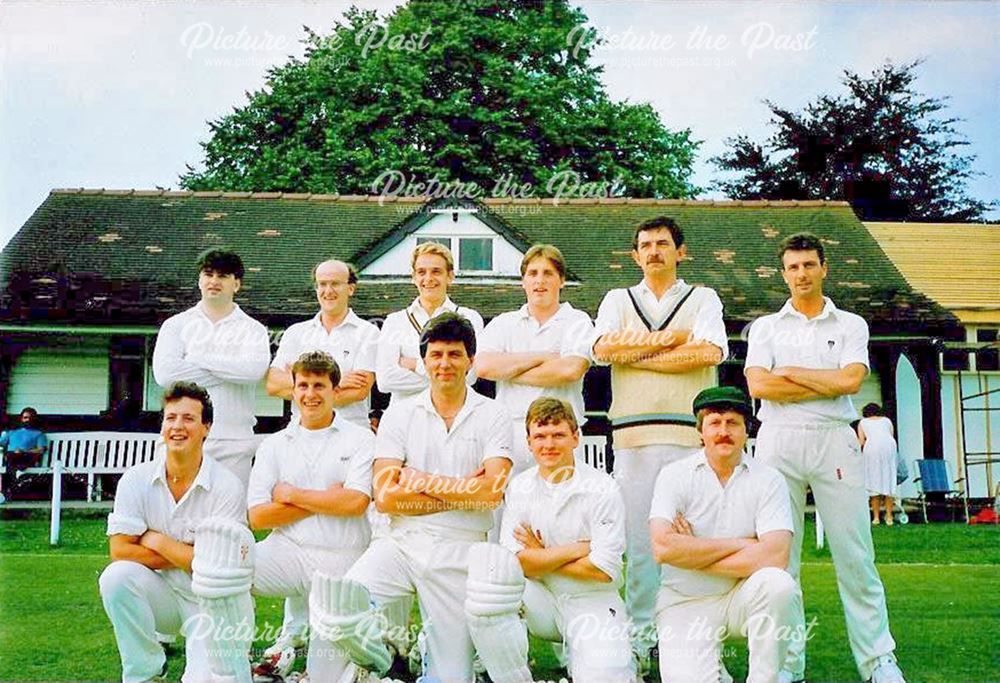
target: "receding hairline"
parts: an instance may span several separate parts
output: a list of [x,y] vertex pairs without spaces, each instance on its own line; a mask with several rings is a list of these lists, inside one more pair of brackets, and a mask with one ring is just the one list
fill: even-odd
[[350,269],[347,263],[338,259],[329,259],[320,263],[315,266],[314,273],[318,276],[321,270],[332,267],[337,267],[349,275]]

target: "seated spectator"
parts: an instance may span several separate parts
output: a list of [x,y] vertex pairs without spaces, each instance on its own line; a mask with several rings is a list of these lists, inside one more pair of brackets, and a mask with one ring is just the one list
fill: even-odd
[[38,427],[38,411],[31,407],[25,407],[20,414],[20,428],[0,433],[0,448],[4,448],[6,467],[0,485],[0,503],[4,502],[9,496],[10,490],[16,479],[16,473],[27,468],[37,466],[49,444],[46,436]]

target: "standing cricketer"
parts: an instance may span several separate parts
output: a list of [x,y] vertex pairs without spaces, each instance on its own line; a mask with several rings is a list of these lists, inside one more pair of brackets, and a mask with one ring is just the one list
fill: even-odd
[[[175,383],[164,394],[161,434],[166,444],[165,451],[150,462],[134,466],[122,476],[107,527],[112,562],[99,578],[100,597],[114,630],[122,665],[122,680],[126,683],[146,681],[165,672],[166,658],[156,634],[185,634],[186,665],[182,680],[186,683],[200,683],[213,678],[210,650],[213,646],[209,631],[199,628],[197,616],[204,614],[192,585],[192,566],[195,556],[196,528],[206,519],[223,519],[246,530],[245,487],[233,473],[203,453],[203,443],[213,423],[213,405],[206,390],[192,383]],[[252,628],[252,604],[247,581],[241,595]],[[238,584],[247,576],[237,576]]]
[[[354,267],[339,260],[326,260],[313,269],[313,279],[320,310],[312,319],[291,325],[282,335],[278,348],[267,374],[266,383],[268,394],[289,400],[293,398],[293,384],[291,366],[302,354],[311,351],[323,351],[331,355],[340,370],[340,383],[336,386],[333,405],[339,418],[365,428],[369,426],[368,414],[370,392],[375,380],[375,354],[379,330],[375,325],[358,317],[349,305],[356,291],[358,279]],[[293,423],[299,414],[299,404],[293,400],[292,407]]]
[[233,301],[241,287],[245,268],[239,256],[232,251],[210,250],[201,255],[198,261],[200,301],[197,305],[167,319],[159,329],[152,361],[153,372],[157,383],[164,387],[177,381],[195,382],[209,390],[215,409],[215,421],[209,438],[205,444],[205,454],[231,469],[246,485],[258,439],[254,438],[256,388],[266,373],[270,355],[269,337],[265,326],[248,315]]
[[528,635],[568,645],[569,669],[574,683],[632,683],[636,679],[625,606],[618,592],[622,582],[625,529],[624,503],[617,485],[610,476],[575,458],[574,452],[579,443],[579,431],[573,407],[558,398],[544,397],[531,402],[525,417],[528,444],[537,464],[514,478],[507,489],[500,544],[477,544],[470,552],[466,607],[470,630],[478,653],[493,681],[529,683],[533,680],[528,665]]
[[598,338],[592,349],[595,362],[611,365],[612,403],[609,411],[615,452],[614,475],[622,489],[626,505],[628,556],[626,599],[635,634],[635,646],[644,669],[649,650],[656,642],[653,614],[660,571],[652,556],[647,521],[654,483],[662,467],[692,454],[700,444],[689,409],[698,392],[717,383],[716,366],[729,354],[721,301],[713,289],[689,285],[677,277],[677,266],[687,253],[682,230],[671,218],[660,216],[638,224],[633,235],[632,258],[643,271],[643,280],[633,288],[610,290],[600,305],[596,323]]
[[[823,293],[823,282],[828,272],[822,241],[814,235],[802,232],[784,239],[779,252],[783,277],[792,295],[779,312],[757,319],[750,328],[745,372],[751,395],[763,400],[759,414],[762,424],[756,443],[756,459],[781,471],[788,484],[795,527],[789,571],[799,580],[806,489],[811,486],[818,513],[823,518],[837,574],[839,592],[844,606],[849,642],[862,679],[876,683],[903,683],[903,677],[894,658],[895,643],[890,633],[884,589],[875,566],[860,445],[850,423],[858,417],[849,395],[857,393],[868,370],[868,326],[860,316],[838,309]],[[805,672],[805,641],[792,642],[782,674],[784,680],[802,680]],[[805,629],[801,605],[796,614],[797,627]]]
[[[293,400],[294,386],[291,367],[305,352],[323,351],[331,355],[339,369],[339,382],[334,388],[333,405],[338,419],[368,429],[369,396],[375,379],[375,353],[379,330],[375,325],[358,317],[349,305],[357,287],[357,274],[353,266],[338,260],[328,260],[316,265],[312,274],[320,311],[311,319],[291,325],[282,335],[278,348],[267,374],[266,385],[269,395]],[[295,647],[305,643],[304,636],[308,626],[308,607],[304,596],[297,595],[286,598],[284,622],[276,642],[262,653],[265,661],[293,661]],[[292,400],[292,425],[297,422],[300,411],[298,401]]]
[[693,456],[664,467],[657,480],[649,517],[654,556],[663,565],[657,611],[661,681],[665,683],[717,683],[724,674],[719,663],[723,639],[737,635],[747,637],[750,657],[748,683],[775,683],[789,642],[792,615],[800,597],[796,583],[786,571],[793,528],[786,485],[779,471],[750,458],[744,451],[752,408],[749,397],[736,387],[714,387],[700,392],[692,404],[704,448]]
[[[418,296],[407,308],[390,314],[383,323],[378,342],[376,358],[376,381],[380,391],[391,394],[391,402],[418,394],[427,388],[429,378],[424,364],[419,356],[418,346],[423,326],[431,319],[447,311],[470,320],[478,338],[483,333],[483,319],[477,311],[456,305],[448,296],[448,289],[455,277],[452,253],[446,246],[433,242],[417,245],[411,256],[412,280],[418,291]],[[468,372],[466,380],[469,386],[475,383],[475,372]]]
[[519,310],[502,313],[491,321],[484,330],[476,360],[477,375],[497,382],[496,397],[507,409],[512,419],[513,475],[523,471],[534,464],[524,433],[524,421],[529,405],[540,396],[551,396],[565,400],[571,405],[578,426],[584,423],[583,377],[590,366],[590,352],[594,328],[587,314],[560,300],[560,293],[565,284],[566,264],[561,252],[552,245],[536,244],[526,252],[520,266],[521,282],[527,301]]
[[[375,436],[370,431],[347,420],[334,410],[341,372],[333,358],[323,351],[303,353],[291,366],[294,399],[300,416],[283,430],[266,438],[258,449],[251,476],[247,498],[251,528],[274,530],[258,544],[254,588],[258,595],[309,598],[314,573],[319,569],[331,576],[342,576],[369,545],[370,531],[365,513],[371,497],[371,470]],[[313,681],[338,681],[350,665],[346,657],[313,632],[307,655],[307,670]],[[291,668],[294,652],[290,658],[277,651],[254,670],[256,674],[285,676]]]
[[377,539],[343,578],[318,574],[310,607],[311,624],[336,635],[335,645],[345,650],[358,666],[382,675],[391,663],[379,617],[380,608],[400,598],[415,595],[422,615],[426,647],[423,659],[424,682],[466,683],[472,676],[473,647],[463,609],[470,547],[484,540],[492,524],[492,509],[499,504],[511,465],[509,416],[499,403],[480,395],[466,385],[466,377],[474,361],[476,342],[474,327],[465,317],[445,312],[426,324],[420,340],[420,351],[431,387],[409,400],[393,402],[383,416],[376,439],[373,487],[378,509],[391,515],[389,536]]

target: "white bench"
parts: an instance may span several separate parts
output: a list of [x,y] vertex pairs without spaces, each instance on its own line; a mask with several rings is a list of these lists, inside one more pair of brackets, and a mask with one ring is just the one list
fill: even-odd
[[[62,464],[62,474],[85,475],[87,482],[87,501],[99,500],[102,490],[101,475],[122,474],[130,467],[154,459],[159,433],[97,431],[90,432],[48,433],[49,447],[42,456],[39,465],[22,470],[18,475],[29,474],[52,475],[57,461]],[[0,463],[0,472],[5,471],[5,465]]]

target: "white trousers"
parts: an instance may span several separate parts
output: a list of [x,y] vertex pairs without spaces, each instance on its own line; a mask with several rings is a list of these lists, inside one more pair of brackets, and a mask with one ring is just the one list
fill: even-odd
[[[757,436],[755,459],[778,469],[784,476],[789,488],[794,526],[789,572],[799,582],[806,489],[811,486],[818,513],[822,518],[836,572],[839,592],[844,607],[849,643],[863,681],[869,679],[878,659],[894,652],[895,643],[890,633],[884,588],[875,566],[867,496],[864,484],[864,469],[860,446],[854,431],[847,424],[811,425],[777,425],[764,423]],[[805,672],[805,641],[795,641],[790,644],[784,668],[799,677]],[[795,626],[805,632],[804,614],[800,606],[795,615]]]
[[464,606],[468,564],[468,549],[473,542],[485,540],[482,534],[471,534],[465,539],[448,538],[414,530],[395,531],[390,536],[375,540],[344,577],[365,585],[377,607],[382,608],[404,598],[417,596],[427,648],[423,663],[424,683],[468,683],[473,677],[472,665],[474,649],[466,622]]
[[106,612],[113,627],[122,665],[122,683],[138,683],[150,679],[159,674],[165,661],[165,654],[156,636],[157,632],[171,637],[180,634],[185,636],[186,666],[181,680],[185,683],[204,683],[211,679],[208,655],[209,642],[195,632],[196,624],[190,618],[201,613],[193,597],[187,597],[174,590],[159,573],[141,564],[130,561],[114,561],[104,569],[99,579],[100,594]]
[[621,488],[625,504],[626,516],[627,551],[626,600],[628,614],[632,621],[633,639],[638,648],[649,649],[655,644],[654,614],[660,580],[660,568],[653,558],[649,528],[649,515],[655,481],[662,467],[694,454],[697,449],[685,446],[660,444],[631,448],[615,449],[614,476]]
[[253,458],[262,437],[254,437],[245,439],[214,439],[210,437],[204,442],[203,453],[211,457],[237,475],[243,484],[244,488],[248,486]]
[[624,603],[615,589],[578,594],[555,594],[538,581],[528,579],[523,599],[525,619],[529,633],[544,640],[563,643],[568,647],[569,672],[574,683],[632,683],[636,676],[632,655],[628,619]]
[[[363,549],[325,549],[304,547],[292,541],[283,534],[273,532],[256,546],[256,555],[253,592],[261,596],[289,598],[304,606],[305,619],[308,626],[308,597],[310,592],[313,573],[319,569],[333,576],[342,576],[362,554]],[[314,681],[338,681],[351,664],[346,656],[328,643],[310,636],[307,657],[307,670]]]
[[659,638],[660,675],[663,683],[718,683],[721,674],[720,653],[722,642],[733,635],[747,637],[749,653],[749,674],[746,683],[776,683],[791,638],[790,626],[798,599],[798,589],[795,581],[784,569],[764,568],[741,581],[730,592],[717,596],[685,599],[666,587],[661,590],[657,619]]

